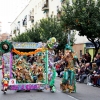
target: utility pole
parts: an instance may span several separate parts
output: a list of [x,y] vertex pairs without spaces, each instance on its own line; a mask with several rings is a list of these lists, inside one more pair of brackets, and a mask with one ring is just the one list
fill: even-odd
[[67,41],[70,46],[70,30],[68,28],[68,40]]

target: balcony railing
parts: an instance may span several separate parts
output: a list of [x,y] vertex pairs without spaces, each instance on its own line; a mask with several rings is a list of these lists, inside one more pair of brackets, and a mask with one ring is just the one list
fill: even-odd
[[23,20],[23,25],[24,27],[27,26],[27,20]]
[[64,4],[66,0],[61,0],[61,4]]
[[47,2],[43,5],[42,9],[43,11],[48,10],[49,10],[49,7],[48,0],[45,1]]
[[27,14],[22,22],[23,26],[26,27],[27,25]]
[[66,0],[61,0],[61,2],[64,2]]
[[61,14],[61,8],[57,7],[57,14]]
[[34,21],[34,16],[30,16],[30,20],[32,24]]
[[16,34],[16,29],[14,29],[13,32],[13,34]]

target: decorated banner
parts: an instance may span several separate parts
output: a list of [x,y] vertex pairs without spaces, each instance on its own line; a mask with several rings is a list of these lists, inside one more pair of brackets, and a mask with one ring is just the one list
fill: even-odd
[[38,48],[37,50],[29,52],[21,52],[18,50],[14,49],[11,51],[19,55],[31,55],[41,52],[43,52],[47,49],[43,48]]
[[44,84],[15,84],[17,85],[13,85],[9,86],[10,90],[34,90],[41,89],[45,89],[45,88]]
[[4,63],[3,62],[4,70],[5,75],[6,74],[10,74],[10,53],[7,53],[3,54],[3,61]]
[[34,42],[13,42],[12,44],[14,48],[19,49],[34,49],[41,48],[43,43],[41,42],[36,43]]

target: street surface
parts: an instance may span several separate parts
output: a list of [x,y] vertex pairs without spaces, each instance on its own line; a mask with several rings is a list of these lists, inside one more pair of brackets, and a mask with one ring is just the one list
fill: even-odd
[[[29,92],[21,92],[11,91],[9,90],[5,96],[2,91],[0,91],[0,100],[100,100],[100,88],[89,86],[88,86],[85,84],[83,84],[77,83],[77,92],[75,93],[69,94],[71,93],[62,93],[59,87],[60,81],[61,83],[61,78],[58,78],[57,76],[56,83],[56,89],[57,87],[56,93],[50,93],[49,90],[45,90],[42,92],[33,91]],[[1,70],[0,72],[0,81],[1,79]],[[1,87],[0,89],[1,90]]]

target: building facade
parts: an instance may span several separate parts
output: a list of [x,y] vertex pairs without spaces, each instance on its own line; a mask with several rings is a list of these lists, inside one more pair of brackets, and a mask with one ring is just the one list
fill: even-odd
[[61,1],[59,0],[30,0],[29,4],[28,4],[18,16],[11,24],[11,33],[13,37],[16,33],[17,36],[18,32],[22,33],[31,28],[37,23],[35,22],[39,22],[40,20],[40,19],[48,17],[52,15],[52,16],[56,16],[57,14],[57,9],[61,7]]
[[[40,19],[52,16],[57,16],[58,19],[60,16],[61,15],[57,12],[59,11],[61,7],[64,3],[65,0],[30,0],[29,4],[28,4],[18,16],[11,24],[11,32],[12,36],[15,36],[15,33],[17,36],[18,32],[22,33],[29,29],[32,29],[30,28],[34,27],[35,24],[40,21]],[[89,52],[92,56],[93,58],[94,50],[93,52],[94,48],[93,47],[89,48],[86,47],[86,43],[88,43],[89,42],[85,36],[84,37],[80,37],[78,34],[77,32],[75,38],[76,38],[75,45],[73,47],[77,54],[77,55],[79,58],[88,50]],[[71,0],[70,0],[70,4],[71,2]]]

